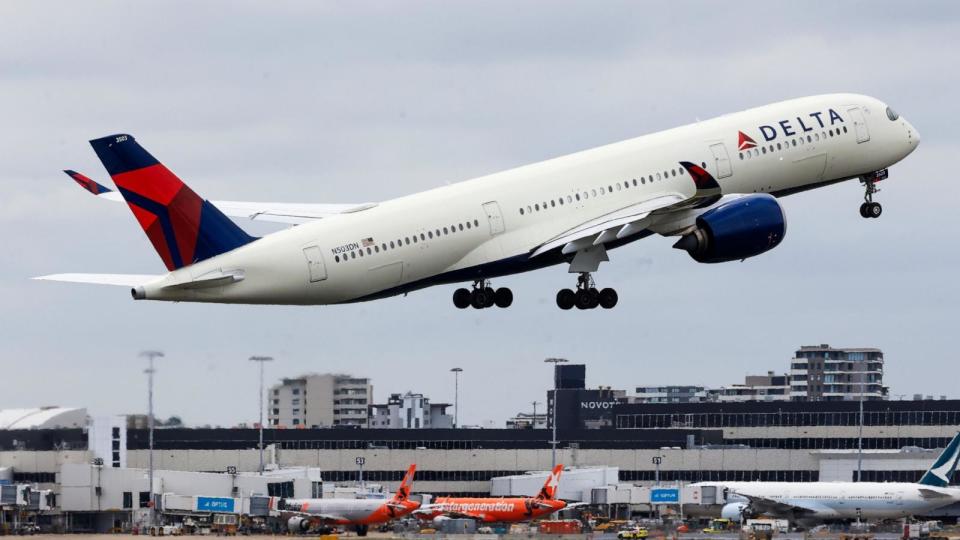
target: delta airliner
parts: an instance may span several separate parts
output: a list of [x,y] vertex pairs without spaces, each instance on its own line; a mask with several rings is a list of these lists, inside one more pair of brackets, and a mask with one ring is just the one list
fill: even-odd
[[[910,154],[921,141],[915,128],[887,104],[862,94],[829,94],[790,100],[731,114],[383,202],[350,204],[306,204],[209,201],[201,198],[129,135],[111,135],[90,142],[117,187],[116,192],[77,172],[66,171],[75,181],[102,199],[126,202],[168,269],[165,275],[57,274],[40,279],[129,286],[135,299],[226,303],[320,305],[374,300],[441,284],[473,283],[452,293],[457,308],[509,307],[514,299],[509,287],[492,288],[491,279],[561,264],[577,277],[575,286],[558,292],[555,300],[561,309],[613,308],[619,298],[613,288],[597,288],[592,277],[609,251],[653,234],[679,237],[674,247],[687,251],[696,262],[712,263],[741,260],[764,253],[782,243],[787,220],[776,198],[847,180],[860,180],[866,190],[859,214],[866,218],[878,218],[883,208],[872,199],[888,168]],[[291,224],[289,228],[256,239],[226,216]]]

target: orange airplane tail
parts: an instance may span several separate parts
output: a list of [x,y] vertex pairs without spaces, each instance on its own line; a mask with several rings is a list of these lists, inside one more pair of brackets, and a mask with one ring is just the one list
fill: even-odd
[[394,503],[395,502],[405,501],[409,499],[410,493],[412,488],[413,480],[416,468],[416,464],[411,464],[393,498]]
[[563,464],[557,464],[547,479],[537,496],[536,499],[541,500],[552,500],[555,498],[561,474],[563,470]]

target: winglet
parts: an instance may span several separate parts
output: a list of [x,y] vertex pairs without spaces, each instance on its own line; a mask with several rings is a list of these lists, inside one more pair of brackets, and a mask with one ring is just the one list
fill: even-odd
[[557,464],[548,477],[536,498],[540,500],[553,500],[556,495],[561,474],[563,470],[563,464]]
[[393,500],[395,502],[405,501],[405,500],[409,499],[410,493],[412,486],[416,468],[416,464],[411,464],[395,494]]
[[712,190],[713,189],[719,190],[720,186],[714,177],[702,167],[691,162],[684,161],[680,163],[688,172],[693,180],[698,191]]
[[100,184],[86,176],[73,170],[64,170],[63,172],[69,176],[79,185],[89,192],[95,195],[99,195],[113,191]]

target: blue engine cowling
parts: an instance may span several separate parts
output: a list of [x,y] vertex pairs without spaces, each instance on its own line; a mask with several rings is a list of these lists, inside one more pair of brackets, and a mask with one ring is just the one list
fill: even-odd
[[785,215],[782,208],[773,196],[766,194],[754,194],[723,203],[701,214],[696,220],[696,228],[693,232],[683,236],[673,247],[686,250],[697,261],[703,263],[714,263],[745,259],[768,251],[780,244],[786,232],[786,224]]

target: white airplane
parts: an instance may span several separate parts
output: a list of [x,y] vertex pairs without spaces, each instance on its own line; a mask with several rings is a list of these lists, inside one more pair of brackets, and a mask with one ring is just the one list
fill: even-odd
[[726,503],[721,508],[721,517],[734,520],[761,515],[788,519],[804,523],[818,523],[826,521],[861,519],[866,520],[882,520],[925,515],[929,512],[960,501],[960,489],[948,485],[960,458],[960,433],[958,433],[930,468],[917,483],[903,482],[703,482],[692,486],[715,486],[718,492],[725,494]]
[[341,498],[297,499],[271,498],[271,509],[279,511],[287,520],[288,529],[292,532],[307,532],[314,528],[335,525],[352,526],[359,536],[366,536],[369,526],[381,524],[406,516],[420,507],[420,502],[411,500],[410,495],[416,466],[411,464],[394,496],[390,500],[378,499]]
[[[862,217],[878,217],[883,209],[873,198],[877,182],[887,177],[887,168],[910,154],[921,141],[916,129],[883,102],[865,95],[831,94],[791,100],[731,114],[380,203],[336,205],[208,201],[201,198],[128,135],[115,135],[91,141],[91,145],[116,184],[119,194],[78,173],[66,171],[89,191],[106,200],[126,201],[170,272],[164,275],[65,274],[43,276],[36,279],[130,286],[135,299],[195,302],[316,305],[364,301],[401,294],[434,285],[473,282],[472,290],[457,288],[452,297],[457,308],[508,307],[514,298],[510,288],[492,288],[488,280],[562,263],[578,277],[575,289],[560,289],[555,299],[561,309],[613,308],[619,298],[613,288],[596,289],[591,275],[608,256],[608,251],[653,234],[680,237],[673,247],[685,250],[699,263],[738,261],[766,252],[781,243],[786,230],[785,214],[775,198],[855,178],[865,185],[865,202],[859,207]],[[259,238],[252,237],[225,216],[297,225]]]

